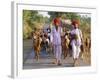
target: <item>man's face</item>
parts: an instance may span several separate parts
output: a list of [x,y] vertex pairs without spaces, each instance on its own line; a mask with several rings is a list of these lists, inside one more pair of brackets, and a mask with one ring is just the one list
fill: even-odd
[[60,24],[56,22],[55,25],[56,26],[58,27],[59,25]]
[[78,24],[75,24],[75,27],[78,28]]
[[78,28],[78,24],[76,24],[74,25],[71,26],[75,29]]

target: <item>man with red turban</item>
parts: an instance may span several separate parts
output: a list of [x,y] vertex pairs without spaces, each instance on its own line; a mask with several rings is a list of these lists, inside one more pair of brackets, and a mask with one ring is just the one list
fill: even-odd
[[61,42],[61,38],[62,28],[60,26],[60,19],[59,18],[55,18],[53,21],[54,25],[52,30],[51,31],[51,36],[50,40],[51,38],[51,42],[52,44],[54,49],[53,49],[54,51],[54,55],[56,59],[56,62],[54,62],[58,65],[61,65],[61,57],[62,51]]
[[79,62],[77,62],[79,57],[80,51],[80,47],[82,44],[82,33],[80,29],[79,28],[79,21],[78,20],[74,20],[73,22],[72,20],[72,26],[73,28],[71,32],[72,41],[71,39],[72,52],[74,62],[74,66],[77,65],[75,64]]

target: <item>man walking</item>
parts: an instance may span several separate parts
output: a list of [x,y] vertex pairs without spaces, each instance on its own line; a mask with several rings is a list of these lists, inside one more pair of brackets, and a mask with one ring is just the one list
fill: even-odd
[[79,28],[79,22],[80,21],[76,20],[72,22],[72,26],[73,28],[71,32],[71,39],[72,53],[74,62],[74,66],[77,64],[75,63],[79,63],[77,62],[79,57],[80,51],[80,47],[82,44],[82,33],[80,29]]
[[53,21],[54,25],[51,31],[51,39],[50,37],[51,41],[51,42],[53,46],[54,53],[55,59],[56,59],[55,64],[60,65],[61,65],[61,57],[62,51],[61,42],[61,38],[62,28],[60,26],[60,19],[59,18],[55,18]]

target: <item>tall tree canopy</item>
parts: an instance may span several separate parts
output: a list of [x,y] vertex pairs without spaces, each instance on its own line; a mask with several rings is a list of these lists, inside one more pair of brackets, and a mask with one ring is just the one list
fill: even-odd
[[48,12],[48,13],[50,16],[50,20],[51,20],[56,17],[61,17],[63,19],[68,19],[72,20],[75,19],[80,19],[80,15],[76,14],[78,13],[66,12]]

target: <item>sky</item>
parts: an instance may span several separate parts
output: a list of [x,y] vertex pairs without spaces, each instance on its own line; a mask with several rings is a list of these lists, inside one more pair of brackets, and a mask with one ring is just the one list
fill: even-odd
[[39,11],[38,13],[43,15],[44,17],[48,17],[49,19],[50,15],[49,17],[48,12]]

